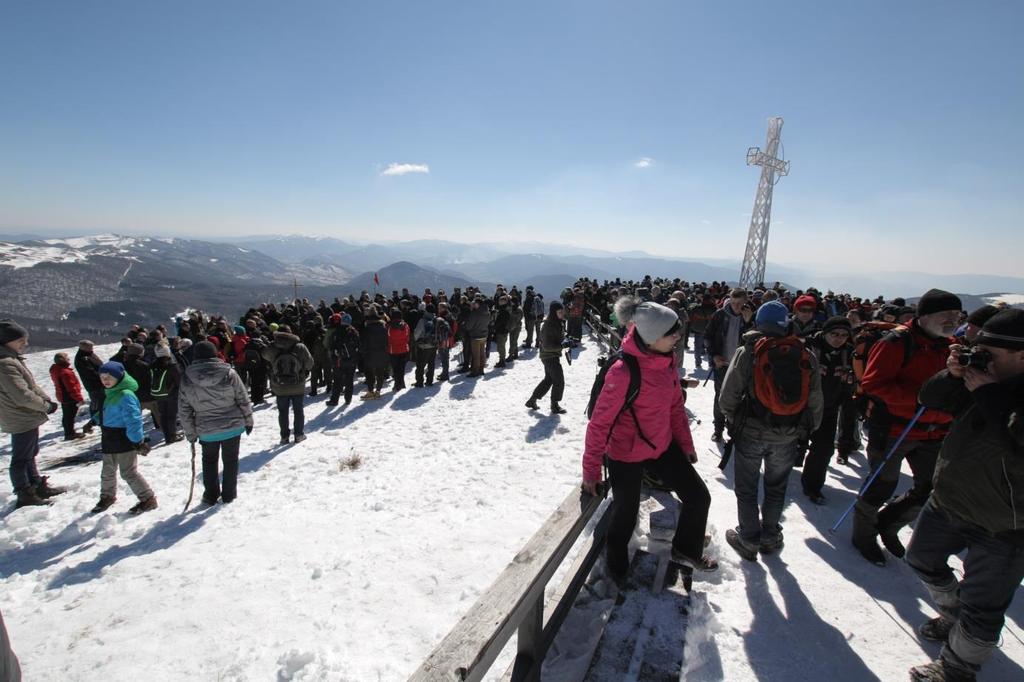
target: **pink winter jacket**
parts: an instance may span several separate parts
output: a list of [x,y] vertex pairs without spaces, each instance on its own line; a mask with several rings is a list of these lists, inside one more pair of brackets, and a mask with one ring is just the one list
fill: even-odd
[[630,380],[628,367],[620,361],[609,369],[601,392],[597,400],[587,429],[583,459],[584,481],[599,481],[602,477],[601,471],[604,453],[614,460],[626,462],[638,462],[659,457],[669,446],[673,439],[684,453],[695,452],[677,371],[674,367],[675,356],[641,352],[634,339],[634,328],[631,327],[622,344],[622,351],[636,357],[641,371],[641,388],[632,406],[644,436],[656,447],[652,448],[640,437],[630,410],[621,411]]

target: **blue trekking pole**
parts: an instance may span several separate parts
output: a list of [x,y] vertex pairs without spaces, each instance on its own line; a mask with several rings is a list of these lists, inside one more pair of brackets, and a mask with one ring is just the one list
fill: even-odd
[[917,421],[927,408],[921,405],[883,459],[871,474],[861,487],[855,499],[851,504],[830,529],[830,533],[834,534],[853,510],[856,504],[871,485],[880,473],[884,466],[904,440]]

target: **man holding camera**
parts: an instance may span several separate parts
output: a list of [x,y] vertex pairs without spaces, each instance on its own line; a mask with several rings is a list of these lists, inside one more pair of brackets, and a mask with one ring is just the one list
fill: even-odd
[[[921,578],[941,615],[919,627],[923,638],[945,643],[938,660],[911,670],[911,679],[932,682],[946,680],[972,680],[998,644],[1005,614],[1024,575],[1024,310],[1011,309],[998,312],[983,325],[973,350],[953,345],[946,369],[928,381],[920,393],[921,404],[950,413],[955,417],[935,468],[934,490],[920,513],[905,559]],[[962,580],[958,580],[947,563],[950,556],[965,551]]]
[[[899,530],[914,520],[931,491],[933,473],[940,445],[948,430],[952,417],[944,412],[927,410],[914,421],[917,410],[917,395],[923,383],[945,367],[953,334],[958,324],[962,303],[955,294],[932,288],[921,297],[915,316],[906,326],[892,330],[871,348],[861,386],[871,405],[867,423],[869,435],[867,451],[871,472],[886,462],[874,482],[857,501],[853,527],[852,543],[866,559],[877,565],[884,565],[887,558],[875,539],[880,535],[885,546],[894,556],[902,557],[905,551],[898,537]],[[886,503],[896,491],[902,463],[906,459],[913,473],[913,487],[895,500]],[[913,424],[895,451],[889,453],[912,420]]]

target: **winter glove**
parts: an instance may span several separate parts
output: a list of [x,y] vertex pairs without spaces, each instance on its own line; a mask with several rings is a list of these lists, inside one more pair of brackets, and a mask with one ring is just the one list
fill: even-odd
[[46,412],[47,415],[53,414],[56,412],[59,406],[58,403],[52,401],[48,401]]
[[561,347],[564,348],[570,348],[571,346],[571,341],[567,339],[566,339],[561,342]]
[[143,456],[147,456],[151,450],[151,447],[148,442],[144,441],[134,445],[139,454]]
[[251,435],[251,434],[253,430],[253,425],[251,424],[246,424],[245,429],[246,436],[247,435]]

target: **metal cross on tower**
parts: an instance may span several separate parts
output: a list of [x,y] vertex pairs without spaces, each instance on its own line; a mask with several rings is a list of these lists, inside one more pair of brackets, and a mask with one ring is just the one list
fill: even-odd
[[773,187],[779,177],[788,175],[790,163],[777,157],[783,120],[780,116],[769,119],[765,152],[756,147],[749,148],[747,154],[747,165],[761,165],[762,170],[757,193],[752,213],[747,242],[739,282],[741,287],[751,287],[763,284],[764,279],[771,212]]

